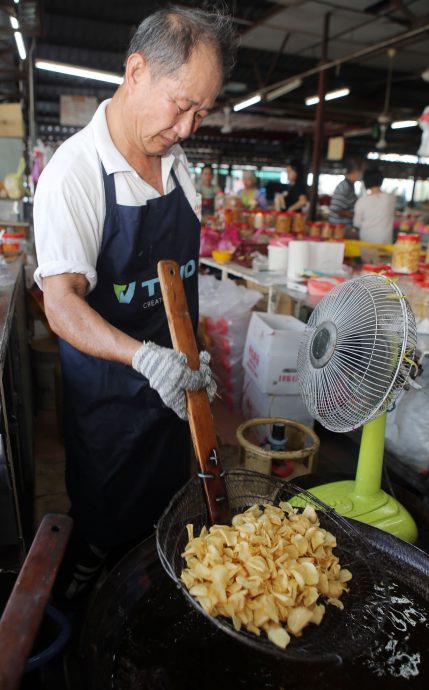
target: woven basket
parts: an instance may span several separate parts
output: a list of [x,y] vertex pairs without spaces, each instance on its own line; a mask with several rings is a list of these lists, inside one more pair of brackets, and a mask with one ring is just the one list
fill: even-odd
[[[287,461],[291,460],[304,466],[306,472],[311,472],[314,468],[315,461],[320,444],[320,440],[312,429],[296,421],[278,417],[256,418],[249,420],[238,427],[236,433],[237,439],[241,447],[241,458],[245,469],[259,472],[265,474],[271,474],[272,459]],[[288,448],[284,451],[276,451],[263,448],[249,440],[245,435],[254,427],[260,425],[271,425],[275,423],[281,423],[285,425],[288,442]]]

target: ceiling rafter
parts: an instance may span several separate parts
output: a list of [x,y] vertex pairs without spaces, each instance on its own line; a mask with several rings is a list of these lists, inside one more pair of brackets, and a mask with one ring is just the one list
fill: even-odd
[[[315,92],[317,74],[314,70],[319,60],[322,16],[324,11],[333,13],[333,30],[330,41],[333,56],[355,51],[372,41],[378,26],[383,26],[382,37],[400,30],[398,24],[404,26],[415,20],[421,24],[424,7],[420,1],[404,0],[413,17],[407,17],[392,3],[380,8],[377,14],[370,14],[358,6],[371,4],[336,0],[298,0],[294,2],[273,2],[269,0],[223,0],[235,16],[235,26],[242,41],[236,66],[230,80],[232,89],[225,88],[218,100],[219,110],[241,91],[244,95],[260,87],[266,92],[302,73],[306,74],[301,88],[274,101],[269,106],[263,102],[245,112],[250,126],[252,115],[271,124],[270,139],[290,142],[292,135],[280,129],[286,120],[307,121],[310,132],[315,110],[304,105],[304,97]],[[121,70],[128,37],[143,17],[164,4],[163,0],[149,0],[145,3],[131,2],[119,6],[116,0],[43,0],[42,7],[43,29],[36,41],[35,56],[113,71]],[[385,72],[380,54],[378,61],[364,57],[361,62],[342,64],[340,76],[352,86],[349,98],[327,104],[326,111],[333,131],[355,130],[367,133],[382,104],[380,100]],[[91,81],[36,71],[35,75],[36,112],[40,122],[59,123],[59,95],[64,94],[94,95],[100,101],[113,93],[115,87]],[[401,103],[405,102],[410,114],[415,116],[422,106],[422,89],[417,89],[413,73],[426,67],[424,44],[414,46],[415,40],[401,47],[401,54],[405,56],[403,71],[394,72],[392,102],[393,113],[402,113]],[[201,0],[181,0],[181,6],[191,8],[201,6]],[[243,140],[249,141],[249,130],[242,130]],[[189,142],[189,147],[204,139],[198,137]],[[202,128],[201,132],[212,131],[212,125]],[[276,40],[272,41],[272,29],[276,29]],[[23,0],[23,6],[36,0]],[[217,124],[214,129],[222,140]]]

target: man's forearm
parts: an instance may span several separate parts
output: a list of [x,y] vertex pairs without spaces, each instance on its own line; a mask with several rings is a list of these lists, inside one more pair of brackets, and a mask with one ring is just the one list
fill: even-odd
[[59,284],[59,289],[57,293],[49,278],[44,280],[45,304],[45,311],[52,330],[60,337],[84,353],[104,359],[115,361],[130,365],[135,353],[141,345],[141,342],[127,335],[110,324],[93,309],[89,305],[81,295],[78,290],[65,288]]

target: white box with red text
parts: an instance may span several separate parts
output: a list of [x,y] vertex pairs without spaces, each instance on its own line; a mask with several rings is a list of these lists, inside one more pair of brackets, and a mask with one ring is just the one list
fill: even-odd
[[247,334],[243,359],[243,365],[246,372],[254,381],[262,392],[279,395],[296,395],[300,394],[297,371],[297,357],[301,338],[305,329],[305,324],[292,316],[254,312],[253,311]]

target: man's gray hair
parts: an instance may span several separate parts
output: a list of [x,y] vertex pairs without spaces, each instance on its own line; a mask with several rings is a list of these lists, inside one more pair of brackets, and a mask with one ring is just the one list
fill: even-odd
[[194,49],[201,44],[211,46],[215,51],[224,79],[229,75],[234,65],[236,49],[236,38],[231,17],[217,8],[209,11],[195,8],[189,9],[173,6],[153,13],[141,22],[130,42],[127,57],[133,53],[141,53],[149,64],[153,76],[171,75],[178,71],[189,59]]

